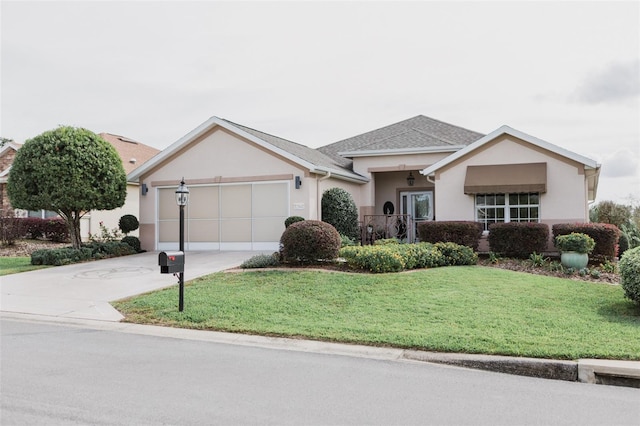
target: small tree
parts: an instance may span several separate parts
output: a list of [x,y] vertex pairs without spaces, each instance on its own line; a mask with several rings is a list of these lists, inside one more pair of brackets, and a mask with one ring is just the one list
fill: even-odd
[[55,211],[66,221],[73,247],[79,248],[81,244],[80,221],[83,215],[92,210],[110,210],[123,206],[126,195],[126,176],[120,157],[113,146],[89,130],[65,126],[45,132],[25,142],[16,154],[8,180],[7,189],[11,204],[16,208],[31,210],[48,210]]
[[119,221],[119,227],[122,232],[126,235],[138,229],[139,227],[139,221],[134,215],[128,214],[122,216]]
[[348,192],[341,188],[335,187],[324,192],[321,201],[322,221],[326,222],[334,226],[339,233],[352,239],[358,238],[358,214],[357,207],[352,197]]

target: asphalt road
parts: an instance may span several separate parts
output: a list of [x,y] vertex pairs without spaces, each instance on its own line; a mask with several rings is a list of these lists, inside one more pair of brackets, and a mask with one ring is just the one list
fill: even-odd
[[323,425],[336,424],[425,425],[429,424],[518,425],[536,424],[613,425],[637,425],[640,418],[640,390],[627,388],[538,379],[450,367],[418,362],[378,360],[345,356],[300,352],[190,340],[2,318],[1,323],[1,399],[0,424],[5,425],[43,424],[51,425],[106,424],[180,424],[234,424]]

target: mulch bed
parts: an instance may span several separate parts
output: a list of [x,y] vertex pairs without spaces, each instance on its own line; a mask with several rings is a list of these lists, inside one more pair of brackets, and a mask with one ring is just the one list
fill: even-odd
[[52,249],[70,246],[70,243],[55,243],[50,241],[38,240],[18,240],[12,245],[0,245],[0,256],[5,257],[29,257],[33,251],[40,249]]

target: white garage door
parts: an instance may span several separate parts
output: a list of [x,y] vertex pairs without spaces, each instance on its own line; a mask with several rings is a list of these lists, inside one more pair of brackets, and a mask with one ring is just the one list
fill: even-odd
[[[185,209],[185,250],[209,250],[213,249],[232,250],[278,250],[280,237],[285,228],[284,221],[289,215],[289,182],[270,182],[264,183],[232,184],[189,186],[190,193],[189,202]],[[179,209],[175,200],[175,188],[157,188],[158,215],[157,222],[157,250],[174,250],[178,248],[179,232]]]

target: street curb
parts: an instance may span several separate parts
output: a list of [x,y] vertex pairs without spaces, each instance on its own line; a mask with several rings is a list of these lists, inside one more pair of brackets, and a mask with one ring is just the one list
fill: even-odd
[[410,350],[404,350],[403,358],[412,360],[444,364],[509,374],[556,380],[573,381],[578,381],[578,361],[569,361],[501,356],[477,354],[440,353]]
[[279,337],[254,335],[204,330],[186,329],[161,326],[90,319],[67,318],[0,311],[0,318],[42,323],[53,323],[74,327],[88,327],[93,329],[143,335],[257,347],[278,350],[283,350],[393,361],[409,361],[448,365],[454,367],[465,368],[546,379],[633,387],[640,388],[640,361],[634,361],[581,359],[576,361],[515,357],[494,355],[433,352],[395,348]]

